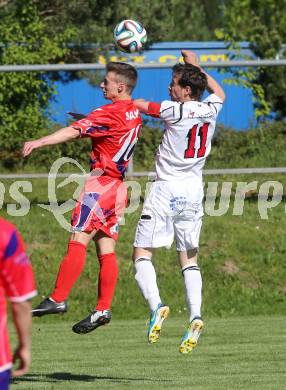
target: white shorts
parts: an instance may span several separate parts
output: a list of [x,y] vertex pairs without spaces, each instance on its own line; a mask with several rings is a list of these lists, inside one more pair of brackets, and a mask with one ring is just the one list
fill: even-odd
[[157,181],[153,183],[144,204],[140,219],[137,226],[135,237],[134,246],[146,248],[170,247],[176,238],[176,248],[179,252],[199,247],[199,239],[202,222],[203,210],[202,202],[203,196],[203,189],[201,179],[196,182],[195,180],[182,182],[174,181]]

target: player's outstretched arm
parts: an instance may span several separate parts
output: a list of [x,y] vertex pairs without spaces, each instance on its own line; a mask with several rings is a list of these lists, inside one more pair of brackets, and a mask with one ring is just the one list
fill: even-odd
[[139,109],[140,112],[146,114],[155,118],[159,118],[160,116],[160,109],[161,105],[158,103],[147,101],[146,101],[143,99],[137,99],[133,101],[135,106]]
[[36,140],[32,141],[25,142],[24,146],[23,147],[22,153],[24,157],[28,156],[35,149],[37,149],[45,146],[58,144],[66,142],[73,139],[78,138],[80,134],[79,130],[71,126],[70,126],[63,128],[49,135]]
[[31,362],[31,332],[32,326],[31,307],[31,303],[27,301],[18,303],[13,302],[12,307],[13,321],[17,332],[18,340],[18,346],[15,351],[13,358],[14,363],[19,363],[17,368],[13,371],[12,376],[17,377],[23,375],[27,372],[30,366]]
[[158,103],[147,101],[146,101],[143,99],[137,99],[135,100],[134,101],[134,105],[138,108],[140,112],[146,114],[155,118],[159,118],[160,116],[160,109],[161,105]]
[[198,59],[195,53],[187,50],[182,50],[181,52],[185,63],[187,64],[191,64],[200,68],[202,72],[204,72],[207,77],[208,84],[207,89],[209,93],[213,93],[216,94],[223,102],[225,99],[225,95],[224,91],[217,81],[200,67],[198,62]]
[[143,100],[145,99],[135,99],[133,102],[136,107],[138,108],[141,113],[143,113],[147,114],[148,112],[149,103],[151,102],[147,101]]

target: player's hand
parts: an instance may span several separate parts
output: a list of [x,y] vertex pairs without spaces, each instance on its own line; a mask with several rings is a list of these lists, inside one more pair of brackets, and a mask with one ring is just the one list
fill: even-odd
[[30,142],[25,142],[24,147],[23,145],[22,153],[24,157],[25,157],[31,154],[31,152],[35,149],[39,147],[38,141],[28,141]]
[[13,356],[13,363],[16,364],[19,362],[18,366],[19,367],[14,370],[13,369],[12,376],[14,377],[18,377],[23,375],[26,374],[29,369],[31,362],[31,352],[29,348],[25,347],[18,346]]
[[183,57],[184,62],[187,64],[191,64],[195,66],[199,66],[197,55],[193,52],[188,50],[182,50],[181,53]]

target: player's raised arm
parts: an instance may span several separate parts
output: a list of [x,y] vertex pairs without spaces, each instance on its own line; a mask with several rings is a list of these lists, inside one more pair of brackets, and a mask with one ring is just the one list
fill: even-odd
[[225,95],[224,91],[217,81],[199,66],[198,59],[195,53],[191,51],[186,50],[182,50],[181,52],[185,63],[193,65],[201,68],[201,70],[207,77],[208,84],[207,89],[209,93],[213,93],[216,95],[223,101],[225,100]]
[[58,144],[63,143],[68,141],[79,137],[80,133],[79,129],[77,129],[71,126],[70,126],[63,128],[49,135],[36,140],[32,141],[25,142],[24,146],[23,147],[22,153],[24,157],[28,156],[35,149],[37,149],[45,146]]

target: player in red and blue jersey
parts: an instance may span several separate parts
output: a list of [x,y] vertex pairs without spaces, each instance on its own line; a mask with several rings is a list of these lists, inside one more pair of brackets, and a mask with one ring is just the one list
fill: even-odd
[[[72,220],[72,224],[75,231],[86,231],[99,230],[104,231],[107,235],[111,234],[112,238],[117,238],[118,232],[118,218],[124,210],[127,197],[125,186],[122,182],[131,156],[140,133],[141,125],[141,119],[139,111],[134,106],[132,100],[120,100],[104,106],[94,111],[85,118],[73,123],[71,126],[80,130],[80,137],[90,137],[92,141],[92,149],[90,159],[90,168],[92,172],[92,176],[86,181],[85,188],[73,213]],[[95,207],[94,212],[89,211]],[[114,205],[116,209],[114,214]],[[94,189],[96,184],[96,192]]]
[[95,310],[83,320],[73,326],[73,331],[77,333],[87,333],[109,322],[111,318],[110,308],[118,276],[118,270],[115,253],[115,244],[118,237],[118,223],[123,213],[127,200],[127,192],[123,180],[126,169],[141,130],[142,122],[140,114],[133,102],[131,94],[137,80],[137,73],[135,67],[124,63],[112,62],[107,65],[107,72],[100,86],[103,91],[104,97],[112,102],[93,111],[89,115],[50,135],[34,141],[26,142],[23,149],[23,155],[28,156],[33,150],[44,146],[57,144],[81,137],[90,137],[92,142],[91,163],[91,175],[87,180],[72,215],[72,223],[73,231],[69,243],[67,253],[61,263],[55,288],[50,297],[41,302],[33,311],[33,316],[66,312],[67,308],[66,300],[74,284],[82,272],[85,262],[87,246],[91,239],[95,241],[100,267],[98,283],[98,298]]
[[[36,295],[34,279],[31,264],[26,254],[22,238],[16,228],[9,222],[0,217],[0,318],[0,390],[6,390],[9,386],[9,381],[12,365],[12,361],[19,360],[19,368],[13,372],[13,376],[20,376],[24,374],[28,371],[31,360],[31,306],[29,299]],[[9,343],[7,323],[7,309],[6,296],[12,304],[13,321],[18,335],[18,345],[12,359],[11,349]]]

